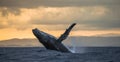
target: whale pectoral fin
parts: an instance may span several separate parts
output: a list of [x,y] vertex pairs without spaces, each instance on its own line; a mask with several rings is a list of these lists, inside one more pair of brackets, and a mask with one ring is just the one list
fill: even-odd
[[76,24],[77,23],[73,23],[67,30],[66,28],[66,31],[56,40],[61,43],[61,42],[67,38],[69,34],[72,29]]

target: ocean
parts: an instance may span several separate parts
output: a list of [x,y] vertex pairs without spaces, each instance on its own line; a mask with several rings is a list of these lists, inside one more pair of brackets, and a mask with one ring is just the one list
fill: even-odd
[[74,50],[74,53],[64,53],[57,51],[52,50],[48,50],[43,47],[0,47],[0,62],[120,62],[120,47],[81,47],[71,48],[69,49]]

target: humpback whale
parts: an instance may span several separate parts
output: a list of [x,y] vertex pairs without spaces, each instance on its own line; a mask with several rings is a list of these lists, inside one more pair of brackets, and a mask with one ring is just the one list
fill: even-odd
[[62,45],[62,41],[66,39],[68,36],[73,27],[77,24],[75,23],[71,24],[73,25],[69,25],[71,26],[67,29],[66,30],[58,39],[52,35],[51,35],[40,30],[36,28],[34,29],[32,29],[32,31],[35,36],[39,41],[39,42],[43,44],[43,46],[47,49],[54,50],[62,52],[71,52],[63,43]]

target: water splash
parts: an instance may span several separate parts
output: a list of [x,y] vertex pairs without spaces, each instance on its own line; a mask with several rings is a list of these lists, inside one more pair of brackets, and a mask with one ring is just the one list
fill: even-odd
[[71,45],[72,45],[70,50],[71,50],[72,53],[76,53],[76,48],[75,39],[72,39],[71,41]]
[[74,46],[72,49],[69,50],[73,53],[76,53],[75,48]]
[[84,47],[79,47],[82,45],[83,46],[85,45],[79,44],[81,43],[77,41],[81,41],[75,38],[73,38],[69,41],[71,41],[71,46],[70,51],[73,53],[85,53],[86,52],[86,48]]

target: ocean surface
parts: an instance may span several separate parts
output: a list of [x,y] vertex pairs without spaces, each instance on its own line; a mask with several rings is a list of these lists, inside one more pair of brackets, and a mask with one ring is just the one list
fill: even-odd
[[75,52],[73,53],[62,53],[57,51],[51,50],[47,50],[43,47],[0,47],[0,62],[120,62],[120,47],[83,47],[69,48],[73,51]]

